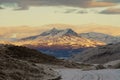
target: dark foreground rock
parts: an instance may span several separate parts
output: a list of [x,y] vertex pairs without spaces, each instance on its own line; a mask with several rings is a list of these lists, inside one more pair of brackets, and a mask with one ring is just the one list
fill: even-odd
[[11,58],[7,56],[0,56],[0,80],[45,80],[54,79],[58,77],[58,76],[53,70],[49,68],[44,66],[44,68],[41,64],[41,66],[38,66],[32,63],[26,62],[28,61],[23,61]]
[[[60,76],[57,73],[47,66],[45,66],[41,64],[40,63],[38,67],[35,63],[28,61],[31,59],[32,61],[32,55],[31,58],[29,56],[27,61],[26,59],[28,58],[25,59],[24,56],[20,56],[23,55],[25,55],[26,58],[27,54],[23,53],[20,52],[24,51],[25,49],[20,47],[16,47],[18,48],[18,49],[14,46],[6,45],[8,46],[2,45],[0,45],[0,80],[53,80],[58,78]],[[10,51],[9,48],[13,48],[12,50],[14,51]],[[18,55],[18,51],[21,54]],[[13,50],[16,49],[16,50],[17,51]],[[29,48],[28,50],[30,51]],[[17,54],[13,54],[16,53],[17,53]],[[7,52],[8,51],[10,52]],[[46,61],[47,63],[47,60]]]

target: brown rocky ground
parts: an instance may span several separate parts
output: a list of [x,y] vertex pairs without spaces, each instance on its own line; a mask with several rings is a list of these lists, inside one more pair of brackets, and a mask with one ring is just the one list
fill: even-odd
[[[40,57],[39,61],[42,63],[45,58],[49,57],[42,54],[36,54],[37,52],[33,50],[29,50],[29,49],[24,47],[20,47],[8,45],[0,45],[0,80],[59,80],[59,75],[57,73],[47,66],[45,66],[41,64],[40,63],[38,67],[35,63],[32,63],[36,60],[38,60],[38,56]],[[44,63],[46,63],[50,60],[49,59],[44,61],[46,62]],[[52,58],[50,55],[50,59]],[[30,53],[33,53],[33,55],[31,54]],[[36,55],[36,56],[34,55],[35,53]],[[28,53],[29,52],[29,55]],[[53,59],[54,61],[54,58]]]

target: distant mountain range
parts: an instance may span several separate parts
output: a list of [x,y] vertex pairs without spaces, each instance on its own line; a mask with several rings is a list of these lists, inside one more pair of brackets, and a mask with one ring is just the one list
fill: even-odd
[[82,38],[77,34],[79,33],[77,33],[71,29],[57,30],[59,29],[54,28],[48,31],[46,31],[38,35],[32,36],[25,38],[20,39],[20,40],[13,43],[13,44],[17,45],[21,45],[26,46],[30,48],[33,48],[48,54],[53,55],[57,57],[68,57],[73,54],[75,54],[82,51],[87,48],[92,47],[100,46],[101,45],[105,45],[104,43],[99,41],[87,39],[86,38]]
[[119,42],[120,42],[120,37],[108,35],[108,34],[99,33],[95,32],[83,33],[79,34],[74,31],[71,29],[70,28],[66,29],[58,29],[54,28],[50,30],[49,30],[37,35],[33,36],[26,37],[15,41],[9,42],[5,41],[1,41],[2,44],[12,44],[17,45],[24,46],[35,49],[44,53],[55,56],[55,57],[62,58],[70,57],[71,55],[79,53],[85,50],[86,49],[93,47],[95,47],[108,44],[115,44]]
[[106,34],[94,32],[90,32],[88,33],[82,33],[78,36],[80,36],[84,38],[95,40],[103,42],[107,44],[114,43],[112,44],[120,42],[120,36],[113,36]]
[[71,60],[79,62],[91,63],[102,64],[107,63],[113,61],[120,60],[120,43],[116,43],[118,44],[111,44],[107,45],[94,48],[91,48],[86,50],[81,53],[77,54],[74,54],[74,56],[72,56]]

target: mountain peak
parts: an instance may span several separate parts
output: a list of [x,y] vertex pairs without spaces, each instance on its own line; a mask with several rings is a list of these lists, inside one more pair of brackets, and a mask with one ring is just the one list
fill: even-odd
[[53,36],[60,32],[61,31],[55,28],[50,29],[52,30],[46,31],[40,34],[40,36],[46,36],[50,35]]
[[56,31],[58,30],[54,27],[49,31]]
[[68,28],[65,30],[75,32],[70,28]]
[[77,33],[75,32],[71,29],[70,28],[62,30],[59,30],[55,28],[53,28],[50,30],[42,33],[41,36],[58,36],[56,37],[67,35],[77,36]]
[[64,30],[64,35],[70,35],[77,36],[78,34],[74,31],[71,29],[69,28]]
[[26,38],[20,39],[23,40],[29,40],[30,39],[31,40],[36,39],[40,37],[55,37],[68,36],[78,36],[78,34],[74,31],[71,29],[70,28],[61,30],[61,29],[52,28],[52,29],[44,32],[39,35],[33,36],[31,36]]

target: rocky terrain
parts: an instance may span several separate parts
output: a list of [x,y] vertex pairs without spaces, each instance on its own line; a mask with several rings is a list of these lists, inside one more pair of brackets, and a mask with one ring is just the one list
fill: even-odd
[[47,55],[37,51],[38,50],[31,49],[24,47],[20,46],[8,45],[1,45],[0,52],[6,54],[4,55],[9,55],[10,57],[18,59],[27,61],[37,63],[51,63],[52,64],[54,62],[58,62],[59,60],[52,56]]
[[72,57],[72,60],[76,61],[81,62],[91,63],[102,64],[112,61],[119,60],[120,58],[120,43],[116,43],[118,44],[111,44],[104,46],[97,47],[95,48],[91,48],[86,50],[81,53],[77,54]]
[[[59,75],[57,73],[47,66],[45,66],[41,64],[38,66],[34,63],[28,61],[30,60],[29,58],[31,57],[28,57],[29,60],[28,60],[21,56],[19,56],[24,54],[26,58],[26,54],[28,53],[21,53],[25,51],[24,48],[21,48],[21,50],[23,50],[24,51],[20,51],[20,46],[16,51],[12,49],[10,52],[9,48],[14,47],[15,49],[15,46],[5,45],[0,45],[0,80],[59,80],[58,77],[59,79]],[[20,53],[22,54],[18,55],[17,51]],[[30,56],[34,58],[34,57],[30,55]],[[29,49],[28,50],[29,52]],[[15,53],[12,53],[13,52]],[[34,53],[33,54],[34,56]],[[42,56],[41,57],[42,59]]]
[[[12,58],[18,59],[24,61],[30,62],[31,63],[40,64],[53,65],[54,67],[54,65],[63,67],[72,68],[81,68],[81,65],[77,63],[67,60],[62,59],[58,59],[52,56],[45,54],[33,49],[30,49],[26,47],[21,46],[7,45],[1,45],[0,48],[0,52],[4,54],[5,55],[7,55]],[[83,67],[83,64],[82,65]]]

